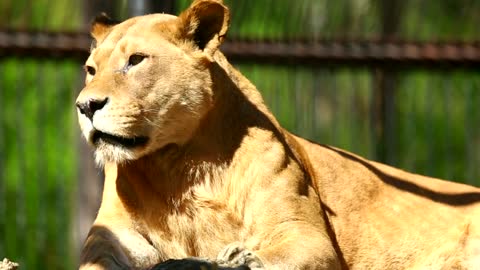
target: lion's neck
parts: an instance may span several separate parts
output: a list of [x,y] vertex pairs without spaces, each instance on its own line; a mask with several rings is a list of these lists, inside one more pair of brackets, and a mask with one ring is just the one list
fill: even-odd
[[141,207],[140,201],[149,201],[169,209],[179,208],[186,202],[190,200],[196,187],[203,185],[211,185],[214,180],[218,182],[221,178],[221,173],[224,167],[226,167],[227,160],[219,155],[201,151],[195,147],[190,147],[174,145],[169,145],[154,153],[135,161],[119,165],[115,165],[116,173],[115,179],[117,192],[120,197],[127,206],[134,207]]

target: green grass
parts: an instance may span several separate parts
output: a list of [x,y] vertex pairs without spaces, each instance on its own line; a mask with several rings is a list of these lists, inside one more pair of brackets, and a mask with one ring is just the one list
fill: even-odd
[[3,244],[4,256],[19,261],[24,269],[59,269],[72,268],[71,218],[73,206],[73,191],[77,182],[76,163],[76,152],[77,133],[73,104],[74,96],[76,92],[72,87],[78,79],[80,69],[78,63],[71,61],[38,61],[27,58],[21,62],[15,59],[1,60],[3,78],[0,82],[1,92],[0,101],[1,129],[5,137],[1,137],[2,177],[6,197],[0,199],[5,211],[5,225],[0,230],[0,244]]

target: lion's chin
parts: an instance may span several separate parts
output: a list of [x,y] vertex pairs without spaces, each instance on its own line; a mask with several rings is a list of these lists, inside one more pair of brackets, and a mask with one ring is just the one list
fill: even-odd
[[90,139],[95,148],[95,158],[97,165],[102,166],[108,162],[113,162],[119,164],[138,159],[142,156],[147,144],[149,140],[148,137],[135,137],[129,138],[113,135],[99,131],[95,131]]
[[122,164],[140,158],[142,154],[138,150],[125,148],[119,146],[103,143],[96,146],[95,151],[95,160],[97,165],[101,167],[107,163],[111,163]]

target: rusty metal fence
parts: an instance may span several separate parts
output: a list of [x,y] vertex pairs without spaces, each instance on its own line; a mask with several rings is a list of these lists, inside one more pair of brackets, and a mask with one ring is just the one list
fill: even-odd
[[[232,24],[228,40],[222,47],[225,54],[261,91],[273,112],[287,129],[315,141],[341,147],[370,158],[412,171],[480,186],[480,105],[480,2],[468,0],[455,1],[443,0],[432,4],[419,0],[305,0],[291,1],[265,0],[225,1],[232,11]],[[96,212],[101,184],[100,172],[92,165],[90,152],[80,138],[73,102],[83,83],[82,65],[88,53],[90,40],[87,31],[89,19],[102,10],[119,19],[150,12],[177,13],[189,4],[189,0],[147,1],[4,0],[0,4],[0,131],[0,257],[8,257],[21,263],[23,269],[70,269],[75,267],[79,248]]]

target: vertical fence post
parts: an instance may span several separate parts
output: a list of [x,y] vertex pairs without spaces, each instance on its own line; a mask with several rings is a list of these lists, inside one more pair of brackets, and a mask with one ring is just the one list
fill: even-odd
[[395,142],[396,138],[395,131],[396,127],[395,124],[396,116],[395,101],[396,90],[395,86],[396,80],[396,74],[394,70],[389,70],[385,68],[377,68],[374,72],[372,112],[372,120],[374,139],[374,143],[376,151],[376,160],[384,163],[391,164],[394,162],[395,151]]
[[129,17],[142,15],[152,13],[164,13],[175,14],[175,0],[165,0],[161,1],[155,0],[136,0],[132,1],[128,1],[128,13]]
[[86,29],[89,29],[90,25],[89,25],[94,17],[98,15],[103,12],[112,17],[113,19],[115,16],[115,11],[116,6],[113,4],[118,1],[114,1],[92,0],[86,0],[83,2],[84,16],[84,20],[83,18],[84,24]]
[[[375,69],[373,74],[374,80],[373,88],[372,117],[372,125],[374,142],[373,143],[376,147],[376,159],[381,162],[391,164],[395,162],[396,150],[396,122],[396,84],[398,81],[398,75],[395,68],[380,67]],[[391,0],[389,1],[378,1],[380,11],[382,27],[382,38],[386,40],[390,39],[398,33],[398,28],[402,15],[402,7],[406,6],[406,1]]]
[[175,14],[175,0],[164,0],[160,1],[156,0],[137,0],[135,1],[128,1],[128,13],[130,17],[142,15],[152,13],[164,13]]

